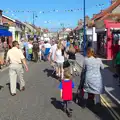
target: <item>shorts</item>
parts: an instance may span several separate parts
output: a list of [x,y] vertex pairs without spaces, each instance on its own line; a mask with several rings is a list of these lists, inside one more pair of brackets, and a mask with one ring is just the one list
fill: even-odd
[[62,68],[63,68],[63,63],[57,63],[57,67]]

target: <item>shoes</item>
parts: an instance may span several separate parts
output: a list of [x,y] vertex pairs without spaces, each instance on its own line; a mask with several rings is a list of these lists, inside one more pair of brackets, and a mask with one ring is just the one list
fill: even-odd
[[66,112],[68,117],[70,117],[71,119],[72,115],[72,112],[71,112],[67,110],[67,112]]
[[25,91],[25,87],[21,87],[23,88],[19,91]]
[[10,95],[15,96],[16,96],[16,93],[13,93]]

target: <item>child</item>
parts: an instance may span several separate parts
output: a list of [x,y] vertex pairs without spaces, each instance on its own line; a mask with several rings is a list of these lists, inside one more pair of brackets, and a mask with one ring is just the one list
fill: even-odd
[[62,80],[59,86],[59,88],[61,91],[61,97],[63,101],[64,106],[64,110],[67,114],[69,118],[70,117],[72,116],[72,111],[71,106],[72,102],[71,104],[72,98],[72,88],[74,88],[74,84],[71,79],[71,75],[69,71],[65,71],[64,74],[64,80]]

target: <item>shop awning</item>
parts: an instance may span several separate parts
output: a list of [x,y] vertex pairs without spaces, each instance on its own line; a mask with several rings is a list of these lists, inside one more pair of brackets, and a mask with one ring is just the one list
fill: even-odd
[[12,33],[9,31],[5,29],[0,29],[0,36],[6,36],[4,37],[12,36]]

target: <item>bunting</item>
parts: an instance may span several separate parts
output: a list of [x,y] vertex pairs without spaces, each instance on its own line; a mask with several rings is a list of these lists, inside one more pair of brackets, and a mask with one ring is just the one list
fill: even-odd
[[[23,10],[3,10],[4,13],[12,13],[10,12],[15,13],[27,13],[25,12],[30,13],[34,13],[35,12],[41,14],[49,13],[53,13],[57,12],[55,13],[62,12],[72,12],[83,11],[83,8],[77,8],[75,9],[70,9],[62,10],[58,10],[54,9],[49,11],[35,11],[25,10],[27,11]],[[103,4],[99,4],[95,5],[97,7],[101,7],[105,5]]]

